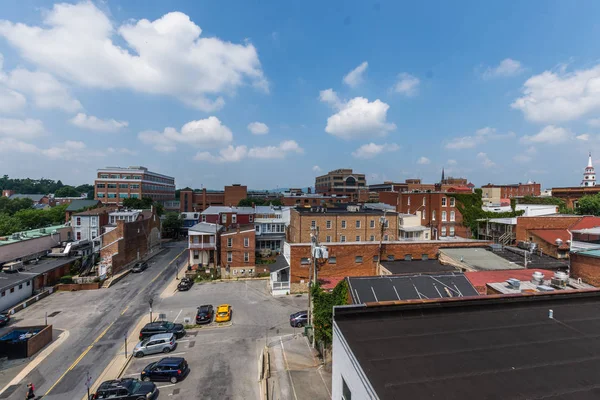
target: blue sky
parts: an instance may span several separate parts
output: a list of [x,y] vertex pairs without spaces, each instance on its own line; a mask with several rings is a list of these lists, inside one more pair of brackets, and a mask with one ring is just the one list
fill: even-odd
[[92,182],[96,168],[112,165],[141,165],[176,177],[177,186],[218,188],[231,183],[242,183],[254,188],[313,186],[315,175],[346,166],[366,174],[368,183],[419,177],[429,182],[438,180],[442,166],[449,175],[466,177],[476,184],[539,181],[544,187],[579,185],[589,150],[600,167],[600,47],[598,43],[600,3],[594,1],[460,2],[336,1],[327,2],[235,1],[108,1],[56,3],[49,1],[5,1],[0,11],[0,53],[4,57],[0,77],[0,171],[14,177],[48,177],[74,184]]

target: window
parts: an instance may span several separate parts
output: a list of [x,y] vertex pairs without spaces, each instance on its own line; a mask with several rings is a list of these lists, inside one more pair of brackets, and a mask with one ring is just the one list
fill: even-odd
[[342,229],[346,229],[346,222],[347,221],[343,220],[341,222],[341,227]]
[[447,215],[446,211],[442,211],[441,216],[441,220],[445,222],[446,220],[447,222]]
[[24,287],[23,286],[21,283],[19,286],[19,290],[20,290]]
[[3,298],[6,294],[6,292],[4,291],[2,291],[1,295]]
[[246,237],[244,239],[244,247],[249,247],[249,239],[250,238]]
[[237,214],[232,214],[232,223],[235,223],[233,224],[237,223]]
[[206,222],[206,215],[202,215],[201,218],[202,222]]
[[98,188],[105,188],[105,184],[103,183],[99,183],[95,186]]
[[10,289],[10,293],[14,293],[15,290],[14,287]]
[[97,193],[97,197],[100,198],[104,198],[105,194],[103,193]]
[[370,228],[375,228],[375,220],[372,219],[370,222]]
[[254,218],[254,216],[253,215],[249,215],[249,222],[253,222]]
[[193,255],[194,259],[198,259],[199,257],[199,252],[198,250],[194,250],[194,251]]
[[97,234],[97,231],[96,230],[92,230],[91,233],[91,237],[92,239],[96,238]]
[[329,257],[328,262],[330,264],[336,264],[336,257]]
[[97,226],[97,217],[92,217],[90,218],[91,224],[92,228],[93,227]]
[[[432,221],[435,221],[436,217],[436,210],[433,210],[432,213]],[[442,213],[442,217],[445,213],[445,212],[444,210]]]
[[232,252],[227,252],[227,262],[230,263],[232,262]]
[[455,211],[451,211],[450,214],[450,221],[455,221]]
[[326,227],[327,229],[331,229],[331,222],[332,221],[328,220],[326,222]]
[[304,257],[306,258],[301,258],[301,265],[308,265],[309,263],[309,258]]
[[119,198],[128,198],[128,196],[129,198],[128,193],[119,193]]
[[445,207],[446,207],[447,203],[447,199],[446,197],[442,197],[441,202],[442,206]]
[[455,227],[453,226],[451,226],[449,230],[450,234],[451,237],[455,236]]
[[231,237],[229,238],[227,238],[227,247],[232,247],[232,241],[233,241]]
[[454,207],[455,205],[455,198],[451,197],[450,200],[450,207]]
[[373,257],[373,262],[378,262],[379,258],[379,257],[380,256],[376,255],[374,256]]
[[444,237],[446,236],[446,226],[442,226],[441,231],[441,236]]
[[113,184],[109,183],[107,186],[109,188],[117,189],[115,188],[117,188],[117,184]]
[[109,175],[107,174],[101,174],[100,177],[102,179],[108,179],[109,177]]
[[32,282],[28,281],[27,281],[26,285],[29,286],[30,286],[30,283]]
[[422,219],[425,220],[426,216],[426,209],[423,209],[422,214]]
[[387,260],[390,261],[394,261],[395,258],[394,255],[387,255]]
[[374,241],[375,240],[375,236],[373,235],[370,236],[370,241]]
[[139,184],[131,184],[130,187],[132,189],[138,189],[140,188]]
[[356,228],[360,228],[361,226],[361,222],[360,220],[356,220]]
[[76,234],[76,238],[77,240],[81,240],[81,232],[77,232]]
[[384,241],[388,241],[388,236],[387,233],[384,237]]
[[426,199],[424,196],[423,199],[422,205],[425,206],[426,204]]
[[340,237],[340,241],[342,242],[346,242],[346,237],[347,236],[343,235]]
[[355,239],[356,242],[360,242],[361,238],[360,235],[357,235]]
[[428,254],[422,254],[421,260],[428,260]]
[[331,242],[331,236],[326,236],[326,242],[329,243]]
[[410,196],[408,197],[407,198],[407,205],[410,206],[411,204]]
[[135,193],[133,193],[129,196],[132,198],[136,198],[135,199],[139,198],[139,194]]
[[246,252],[244,254],[244,262],[249,262],[249,254],[250,253]]
[[108,196],[106,197],[111,198],[116,198],[116,193],[108,193]]
[[313,220],[311,222],[311,228],[316,228],[316,222],[317,221]]
[[227,216],[226,214],[222,214],[221,219],[221,223],[224,224],[227,222]]
[[76,225],[79,226],[81,225],[81,219],[82,218],[78,217],[76,219]]
[[355,263],[362,263],[363,261],[363,257],[361,256],[355,256]]
[[407,261],[412,261],[412,257],[411,254],[407,254],[404,256],[404,260]]
[[128,189],[128,184],[119,184],[119,188],[122,189]]

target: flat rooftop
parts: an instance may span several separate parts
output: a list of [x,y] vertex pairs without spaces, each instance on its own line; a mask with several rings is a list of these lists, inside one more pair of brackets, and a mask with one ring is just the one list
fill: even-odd
[[58,225],[50,226],[43,228],[19,232],[12,235],[2,236],[3,240],[0,240],[0,246],[11,244],[23,241],[51,235],[53,232],[68,226],[64,225]]
[[[494,296],[443,300],[387,306],[361,306],[334,308],[334,329],[336,335],[342,335],[371,385],[380,399],[442,399],[446,400],[487,399],[598,399],[600,395],[600,312],[600,291],[565,292],[548,295],[537,294],[499,298]],[[552,308],[554,319],[548,318]]]
[[524,267],[512,261],[510,261],[485,248],[443,248],[439,250],[441,254],[450,257],[455,265],[459,266],[468,270],[495,270],[522,269]]
[[420,273],[443,272],[458,272],[454,266],[441,264],[438,260],[413,260],[411,261],[398,260],[394,261],[382,261],[380,264],[394,275],[399,274],[415,274]]
[[54,270],[81,257],[57,257],[55,258],[46,258],[39,261],[38,264],[26,264],[22,271],[13,273],[0,272],[0,291],[4,291],[21,283],[32,279],[39,275]]

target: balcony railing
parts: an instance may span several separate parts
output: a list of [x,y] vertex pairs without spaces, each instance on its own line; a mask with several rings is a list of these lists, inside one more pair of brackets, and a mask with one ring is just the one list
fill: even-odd
[[274,290],[286,290],[290,288],[290,283],[288,282],[278,281],[274,281],[272,282],[271,283],[271,289]]
[[215,249],[216,246],[215,243],[196,243],[190,242],[188,248],[193,249]]

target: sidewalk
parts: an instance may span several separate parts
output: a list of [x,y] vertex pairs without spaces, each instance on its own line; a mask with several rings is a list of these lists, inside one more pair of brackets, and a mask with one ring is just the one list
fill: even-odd
[[305,336],[298,334],[283,336],[275,339],[269,343],[271,376],[267,383],[268,389],[268,398],[272,400],[287,399],[300,400],[304,399],[319,400],[331,399],[331,372],[326,370],[314,356]]

